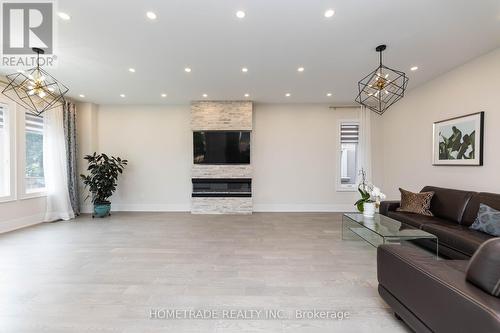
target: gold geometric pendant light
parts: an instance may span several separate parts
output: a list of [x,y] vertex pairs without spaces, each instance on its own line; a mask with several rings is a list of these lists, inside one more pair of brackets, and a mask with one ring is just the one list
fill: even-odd
[[358,82],[358,87],[359,93],[356,99],[358,103],[365,106],[375,112],[381,115],[391,106],[403,97],[408,84],[409,79],[404,72],[392,69],[382,64],[382,52],[386,49],[386,45],[380,45],[375,49],[380,55],[380,62],[377,68]]
[[37,116],[48,110],[58,106],[62,106],[65,103],[64,96],[69,90],[65,85],[59,82],[47,72],[40,68],[40,54],[44,54],[44,50],[37,48],[33,48],[33,51],[37,53],[37,66],[28,70],[14,73],[6,76],[9,83],[2,92],[6,96],[33,114]]

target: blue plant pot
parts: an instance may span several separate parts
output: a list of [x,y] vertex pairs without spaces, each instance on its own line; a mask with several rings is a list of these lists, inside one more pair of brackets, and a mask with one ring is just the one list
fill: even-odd
[[99,217],[105,217],[109,215],[110,215],[111,205],[112,204],[94,204],[94,216]]

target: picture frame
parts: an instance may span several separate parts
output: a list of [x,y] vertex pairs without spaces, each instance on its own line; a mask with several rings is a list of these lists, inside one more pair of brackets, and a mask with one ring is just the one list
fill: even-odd
[[433,123],[433,165],[438,166],[483,166],[484,125],[484,111],[451,118]]

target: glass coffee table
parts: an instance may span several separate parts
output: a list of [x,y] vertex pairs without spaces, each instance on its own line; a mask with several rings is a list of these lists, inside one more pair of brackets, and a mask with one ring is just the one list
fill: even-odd
[[421,239],[428,239],[436,242],[436,256],[438,256],[438,238],[434,235],[422,230],[414,228],[389,217],[377,213],[373,218],[364,217],[362,213],[344,213],[342,219],[342,239],[345,240],[361,238],[372,245],[376,247],[382,244],[402,244],[402,242]]

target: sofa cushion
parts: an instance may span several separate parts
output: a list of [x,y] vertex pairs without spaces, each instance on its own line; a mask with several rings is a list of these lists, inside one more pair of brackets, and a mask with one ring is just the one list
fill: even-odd
[[438,223],[434,224],[427,224],[422,226],[422,229],[438,237],[439,244],[446,246],[454,250],[465,254],[469,256],[472,256],[482,243],[492,238],[492,236],[477,231],[471,230],[466,226],[448,223]]
[[435,216],[452,221],[458,224],[461,223],[464,212],[471,198],[476,192],[465,191],[428,186],[427,186],[422,189],[422,192],[435,192],[431,202],[430,210]]
[[466,278],[467,280],[493,296],[500,297],[500,238],[495,238],[487,241],[480,246],[471,259],[468,266]]
[[500,237],[500,211],[494,209],[482,203],[481,202],[476,221],[470,226],[470,230],[471,229],[483,232],[493,236]]
[[392,211],[387,212],[387,216],[403,223],[420,229],[424,224],[447,223],[451,223],[443,219],[433,216],[426,216],[418,214],[412,213]]
[[463,217],[461,224],[468,226],[472,225],[477,217],[480,203],[485,204],[494,209],[500,210],[500,194],[486,193],[478,193],[473,196],[468,204]]
[[431,200],[434,194],[433,192],[427,192],[415,193],[399,188],[399,190],[401,193],[401,198],[400,207],[397,208],[396,211],[415,213],[428,216],[434,215],[429,211]]
[[387,201],[387,200],[381,202],[379,208],[379,213],[383,215],[387,216],[389,211],[396,211],[397,207],[398,209],[400,205],[400,201],[399,200],[395,201]]

